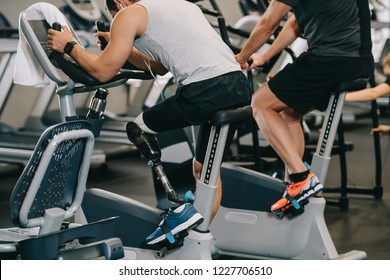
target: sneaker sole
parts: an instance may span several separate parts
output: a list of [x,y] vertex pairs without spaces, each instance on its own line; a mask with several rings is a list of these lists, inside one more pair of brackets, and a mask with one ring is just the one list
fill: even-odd
[[[174,235],[180,232],[185,230],[189,230],[200,224],[203,220],[203,217],[198,213],[197,213],[184,223],[178,226],[171,230],[172,235]],[[147,242],[148,245],[150,245],[158,243],[166,239],[166,235],[165,234],[151,241]]]

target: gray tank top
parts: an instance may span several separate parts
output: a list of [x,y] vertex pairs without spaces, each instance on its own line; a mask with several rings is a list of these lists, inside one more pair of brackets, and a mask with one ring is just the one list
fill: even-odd
[[147,10],[148,16],[148,24],[146,30],[143,35],[134,42],[135,47],[153,59],[163,64],[172,74],[175,78],[177,83],[185,85],[191,83],[206,80],[227,73],[235,71],[241,71],[239,64],[235,61],[233,52],[230,49],[222,40],[218,33],[213,29],[199,8],[195,5],[186,1],[180,0],[143,0],[135,4],[142,5]]

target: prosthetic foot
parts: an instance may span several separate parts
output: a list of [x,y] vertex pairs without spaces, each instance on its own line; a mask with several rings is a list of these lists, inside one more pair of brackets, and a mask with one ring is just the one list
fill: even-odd
[[300,182],[296,183],[290,183],[287,187],[283,197],[271,206],[271,210],[275,215],[276,218],[280,219],[284,217],[284,215],[290,214],[293,216],[301,215],[304,211],[304,206],[309,203],[309,199],[318,193],[320,193],[324,188],[317,177],[314,173],[309,173],[308,177],[304,180]]

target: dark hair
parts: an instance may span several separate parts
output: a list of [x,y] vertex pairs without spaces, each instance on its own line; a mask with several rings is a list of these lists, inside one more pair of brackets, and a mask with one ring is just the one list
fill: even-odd
[[115,2],[112,0],[107,0],[105,1],[106,7],[108,10],[109,11],[114,11],[118,12],[118,9]]

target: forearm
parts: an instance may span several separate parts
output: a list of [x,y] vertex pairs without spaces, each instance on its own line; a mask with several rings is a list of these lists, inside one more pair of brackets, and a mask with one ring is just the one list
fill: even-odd
[[[122,64],[118,61],[118,54],[114,59],[111,55],[104,50],[100,56],[94,54],[87,51],[79,44],[74,45],[69,54],[88,74],[101,82],[105,82],[114,77],[117,72],[120,68],[119,65],[123,65],[125,58],[124,56]],[[62,53],[64,52],[64,49],[67,43],[75,40],[72,35],[67,26],[63,26],[63,31],[57,31],[49,28],[48,35],[48,45],[55,51]],[[115,51],[112,53],[120,53]],[[126,57],[129,55],[125,53]],[[115,63],[118,65],[117,67]]]
[[300,31],[297,24],[295,20],[295,16],[293,16],[289,18],[289,19],[286,23],[276,39],[275,39],[270,48],[268,48],[266,52],[263,54],[265,58],[269,60],[270,59],[274,56],[281,52],[284,49],[289,46],[297,39],[300,34]]
[[115,76],[119,69],[114,68],[109,65],[106,65],[104,61],[110,61],[105,59],[104,58],[104,52],[99,56],[95,54],[89,52],[79,46],[75,46],[71,52],[71,56],[80,66],[82,68],[91,76],[101,82],[105,82],[109,80]]
[[277,1],[272,1],[264,14],[256,25],[251,34],[248,40],[243,48],[236,58],[237,61],[241,64],[246,62],[250,56],[254,53],[268,41],[278,28],[280,23],[283,18],[291,9],[291,7],[287,5]]
[[366,102],[371,101],[376,99],[376,97],[375,92],[371,89],[366,89],[356,92],[351,92],[346,95],[346,101],[351,102]]
[[366,102],[374,100],[379,97],[385,95],[390,94],[390,87],[387,83],[383,83],[373,88],[369,88],[354,92],[351,92],[346,95],[346,101],[355,102]]
[[140,69],[149,71],[151,70],[154,74],[161,75],[165,75],[168,71],[162,64],[152,59],[141,52],[137,49],[133,47],[132,51],[128,59],[128,63],[129,62],[136,67]]
[[[137,4],[122,10],[115,17],[111,26],[109,43],[102,53],[98,56],[88,52],[78,45],[74,46],[69,55],[86,71],[93,77],[101,82],[106,82],[114,77],[123,66],[128,58],[133,56],[132,52],[133,48],[134,38],[141,36],[146,28],[147,22],[147,14],[145,9]],[[48,46],[55,50],[63,53],[66,43],[74,39],[68,27],[63,26],[63,33],[49,28],[48,33]]]
[[241,63],[245,63],[248,59],[248,58],[265,44],[273,34],[277,28],[279,26],[274,26],[270,27],[262,20],[260,20],[260,21],[253,30],[248,40],[240,52],[238,56],[238,60],[237,61]]

